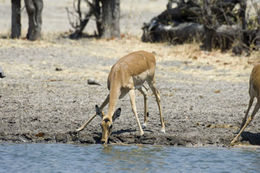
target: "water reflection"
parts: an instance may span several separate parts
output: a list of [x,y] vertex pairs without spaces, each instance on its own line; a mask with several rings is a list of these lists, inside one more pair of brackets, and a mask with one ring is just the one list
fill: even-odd
[[153,146],[154,147],[136,146],[108,146],[104,147],[101,154],[102,154],[104,159],[105,159],[105,162],[111,166],[113,170],[117,171],[121,170],[133,172],[131,171],[137,171],[137,170],[141,172],[152,171],[160,170],[166,166],[164,159],[164,158],[168,157],[168,155],[165,151],[166,148]]
[[203,148],[189,148],[179,147],[157,146],[140,146],[134,145],[122,146],[106,145],[108,146],[98,145],[79,145],[57,144],[0,144],[0,172],[114,172],[118,173],[123,172],[190,172],[208,172],[212,173],[225,172],[244,172],[255,173],[260,171],[260,149],[255,149]]
[[142,172],[188,172],[252,172],[257,172],[260,168],[260,150],[242,149],[214,148],[187,148],[179,147],[147,146],[107,146],[102,149],[101,155],[103,155],[104,162],[109,166],[111,172],[118,171],[122,170],[131,172],[135,171]]

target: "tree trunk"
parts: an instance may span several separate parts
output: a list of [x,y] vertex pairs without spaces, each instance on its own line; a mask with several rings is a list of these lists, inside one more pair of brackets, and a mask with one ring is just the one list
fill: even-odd
[[95,9],[94,12],[95,10],[94,14],[96,19],[96,25],[99,38],[103,33],[102,26],[102,19],[101,12],[101,8],[100,4],[101,0],[93,0],[93,5]]
[[21,0],[13,0],[11,1],[12,5],[12,11],[11,28],[11,38],[19,38],[21,34],[21,12],[20,14],[21,10]]
[[205,29],[205,37],[202,42],[203,42],[203,45],[201,47],[203,50],[210,51],[212,50],[212,46],[214,35],[214,30],[210,28],[206,27],[204,27]]
[[42,18],[43,0],[25,0],[25,4],[28,15],[29,21],[29,26],[27,35],[27,39],[32,40],[32,41],[35,40],[39,39],[41,36]]
[[104,32],[100,35],[104,38],[119,37],[120,37],[120,29],[119,25],[120,13],[120,0],[102,0],[102,32]]

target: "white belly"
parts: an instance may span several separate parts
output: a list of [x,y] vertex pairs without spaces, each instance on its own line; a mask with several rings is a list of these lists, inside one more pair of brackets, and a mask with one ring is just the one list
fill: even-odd
[[146,72],[144,72],[136,76],[131,77],[133,78],[133,82],[135,87],[135,89],[137,89],[141,88],[143,84],[146,80],[148,75],[147,74],[149,73]]

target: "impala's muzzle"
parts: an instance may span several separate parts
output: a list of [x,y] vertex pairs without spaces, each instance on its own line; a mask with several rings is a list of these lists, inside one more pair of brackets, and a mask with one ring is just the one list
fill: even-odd
[[108,143],[104,140],[101,140],[101,144],[106,144]]
[[106,120],[103,120],[101,124],[102,130],[102,134],[101,143],[103,144],[107,144],[108,142],[109,137],[112,129],[112,123],[108,120],[104,119]]
[[102,134],[101,143],[103,144],[107,144],[109,139],[109,137],[112,131],[113,123],[120,115],[121,111],[121,108],[118,108],[114,113],[112,117],[108,116],[105,116],[98,106],[96,104],[96,114],[100,116],[102,119],[102,121],[100,125],[102,129]]

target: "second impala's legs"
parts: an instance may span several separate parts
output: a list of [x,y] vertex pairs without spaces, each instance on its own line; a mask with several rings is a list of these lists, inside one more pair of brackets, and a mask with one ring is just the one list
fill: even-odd
[[156,100],[158,107],[160,116],[161,128],[161,132],[165,133],[165,128],[164,119],[162,115],[162,113],[160,101],[160,96],[159,92],[155,86],[154,76],[153,78],[152,76],[152,79],[147,81],[152,91],[156,98]]
[[144,90],[144,88],[140,87],[142,88],[137,89],[140,91],[144,98],[144,122],[142,126],[144,128],[146,128],[148,115],[147,100],[147,92],[148,91]]
[[135,93],[134,89],[131,89],[129,92],[130,99],[132,110],[135,116],[136,120],[137,121],[140,132],[141,137],[144,133],[139,120],[136,107],[135,98]]
[[242,129],[246,122],[250,109],[254,100],[254,96],[250,96],[250,98],[248,108],[245,114],[245,116],[242,121],[240,128],[238,132]]
[[255,115],[258,111],[260,107],[260,102],[259,98],[257,98],[257,102],[253,111],[252,115],[248,117],[248,118],[243,126],[240,130],[236,137],[231,141],[231,145],[232,145],[236,142],[238,138],[242,133],[244,130],[249,124],[253,119]]

